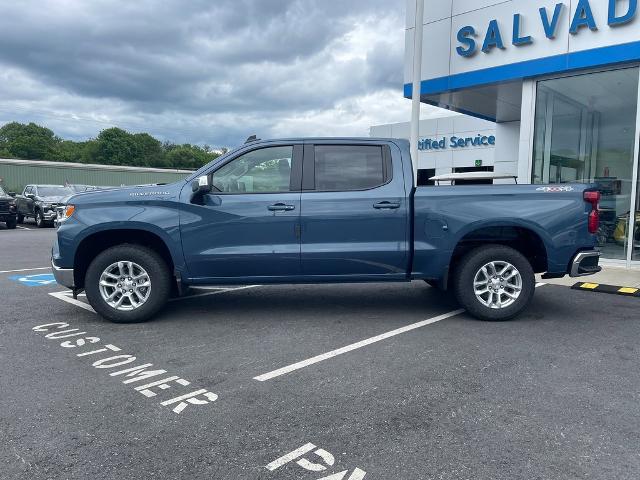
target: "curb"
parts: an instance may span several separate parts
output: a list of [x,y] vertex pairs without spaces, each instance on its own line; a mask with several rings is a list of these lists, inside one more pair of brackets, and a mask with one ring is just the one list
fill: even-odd
[[575,290],[588,291],[599,293],[611,294],[632,297],[640,297],[640,288],[616,286],[594,283],[586,283],[580,282],[573,285],[571,288]]

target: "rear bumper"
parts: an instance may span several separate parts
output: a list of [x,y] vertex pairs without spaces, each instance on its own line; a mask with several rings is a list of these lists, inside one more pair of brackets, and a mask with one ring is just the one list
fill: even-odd
[[571,264],[570,271],[570,277],[578,277],[591,275],[599,272],[603,269],[598,265],[601,252],[593,250],[594,251],[586,251],[578,253],[574,258]]
[[51,262],[52,270],[55,279],[57,283],[61,285],[71,289],[75,289],[74,278],[74,269],[72,268],[70,269],[57,267],[54,263],[52,258]]

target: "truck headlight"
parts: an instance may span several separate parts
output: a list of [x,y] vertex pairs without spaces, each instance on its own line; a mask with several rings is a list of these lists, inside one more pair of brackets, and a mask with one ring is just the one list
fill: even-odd
[[58,221],[61,222],[65,221],[73,215],[75,211],[75,206],[73,205],[66,205],[59,216],[58,217]]

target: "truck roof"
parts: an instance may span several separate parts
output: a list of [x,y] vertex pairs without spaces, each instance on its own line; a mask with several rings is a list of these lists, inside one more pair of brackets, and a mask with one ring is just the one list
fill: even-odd
[[291,137],[289,138],[261,139],[252,141],[248,143],[281,142],[294,141],[298,142],[302,141],[306,142],[311,141],[329,141],[352,142],[378,142],[382,141],[403,142],[408,142],[408,140],[400,138],[363,137]]

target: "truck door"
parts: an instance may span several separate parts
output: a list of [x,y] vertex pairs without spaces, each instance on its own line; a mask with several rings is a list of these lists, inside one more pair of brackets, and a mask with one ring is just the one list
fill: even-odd
[[[185,207],[181,213],[181,232],[184,254],[190,277],[202,283],[225,281],[257,281],[265,277],[286,277],[300,275],[300,250],[299,229],[302,145],[259,146],[249,151],[245,150],[224,164],[215,166],[210,174],[211,193],[184,203]],[[188,185],[183,191],[183,196],[192,196]]]
[[31,186],[27,186],[24,191],[22,195],[22,199],[18,203],[18,213],[22,215],[33,215],[33,208],[34,200],[28,195],[35,194],[34,189],[35,187]]
[[329,280],[333,277],[343,281],[345,276],[352,276],[356,279],[400,279],[406,276],[408,266],[409,236],[409,208],[399,148],[392,151],[389,145],[371,143],[361,145],[317,142],[312,145],[305,145],[304,151],[301,223],[302,229],[302,268],[304,276],[321,276]]

